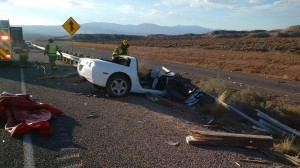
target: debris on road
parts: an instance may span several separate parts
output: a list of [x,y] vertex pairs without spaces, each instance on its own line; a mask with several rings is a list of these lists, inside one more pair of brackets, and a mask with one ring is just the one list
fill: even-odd
[[263,160],[260,158],[253,158],[249,157],[245,159],[241,159],[238,161],[243,162],[247,162],[256,163],[265,164],[269,164],[270,166],[271,163],[267,161]]
[[90,112],[90,114],[85,118],[98,118],[99,116],[94,112]]
[[5,130],[12,136],[17,136],[23,134],[28,133],[36,129],[38,130],[41,135],[47,136],[51,136],[53,133],[52,129],[48,121],[57,117],[65,114],[60,110],[47,104],[38,102],[32,99],[30,95],[22,94],[15,94],[4,92],[0,96],[0,119],[6,120]]
[[[69,73],[65,75],[53,74],[48,75],[50,76],[43,76],[36,78],[41,80],[45,80],[52,79],[50,80],[55,79],[62,79],[67,78],[78,77],[78,74],[76,73]],[[80,79],[83,81],[86,81],[84,80]]]
[[234,163],[239,167],[241,167],[241,165],[237,162]]
[[172,146],[176,146],[175,147],[179,146],[179,142],[170,140],[166,142],[168,144]]
[[273,139],[271,136],[259,135],[242,134],[228,133],[222,132],[202,131],[192,130],[188,132],[189,136],[186,137],[186,142],[191,145],[203,144],[210,145],[223,145],[230,146],[247,147],[264,149],[268,149],[272,147],[273,145]]

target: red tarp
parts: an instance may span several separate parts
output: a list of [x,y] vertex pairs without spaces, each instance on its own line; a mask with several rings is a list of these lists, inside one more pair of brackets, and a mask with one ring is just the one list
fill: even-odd
[[60,114],[61,115],[65,114],[60,110],[54,107],[44,103],[37,102],[28,95],[22,94],[14,94],[3,92],[0,96],[0,119],[6,120],[5,130],[9,132],[11,136],[15,136],[23,134],[30,132],[35,129],[37,129],[41,135],[46,136],[51,136],[53,133],[52,129],[48,121],[53,118],[57,118]]

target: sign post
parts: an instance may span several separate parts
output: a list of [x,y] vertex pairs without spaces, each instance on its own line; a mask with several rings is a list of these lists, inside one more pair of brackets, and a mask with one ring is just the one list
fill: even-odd
[[73,51],[73,36],[80,27],[80,25],[71,17],[61,26],[71,35],[72,47],[72,53]]

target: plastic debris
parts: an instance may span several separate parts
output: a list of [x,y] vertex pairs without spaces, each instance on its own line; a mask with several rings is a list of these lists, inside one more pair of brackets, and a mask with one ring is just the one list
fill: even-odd
[[179,146],[179,142],[174,141],[170,140],[166,142],[168,144],[172,146]]
[[47,136],[51,136],[53,133],[52,129],[48,121],[59,116],[64,114],[62,111],[54,107],[44,103],[37,102],[28,95],[22,94],[14,94],[3,92],[0,96],[0,118],[6,121],[5,129],[11,136],[15,136],[31,132],[33,130],[37,129],[41,135]]

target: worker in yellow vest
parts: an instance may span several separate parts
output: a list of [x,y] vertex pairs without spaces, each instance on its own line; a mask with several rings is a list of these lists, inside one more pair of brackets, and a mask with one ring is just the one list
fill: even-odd
[[116,57],[120,55],[129,55],[129,49],[128,51],[129,46],[129,42],[127,40],[123,40],[120,46],[119,44],[114,50],[112,56],[112,60]]
[[44,53],[45,56],[47,54],[49,58],[49,61],[51,70],[57,70],[57,67],[55,62],[56,62],[57,57],[57,53],[58,51],[60,55],[62,55],[61,51],[58,46],[58,45],[55,44],[53,39],[51,38],[48,39],[49,42],[45,48]]
[[19,52],[17,53],[19,53],[20,61],[20,67],[24,67],[28,65],[28,54],[30,51],[30,49],[24,41],[23,40],[20,44]]

